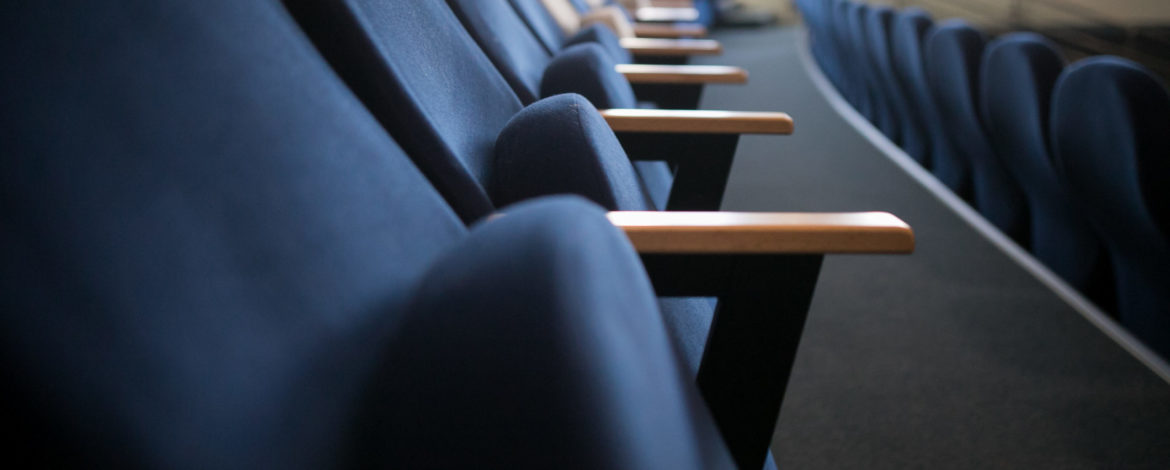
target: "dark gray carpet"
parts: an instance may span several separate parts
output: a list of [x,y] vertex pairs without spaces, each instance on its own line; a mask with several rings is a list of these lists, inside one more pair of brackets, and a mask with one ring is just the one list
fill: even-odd
[[697,63],[740,65],[751,70],[750,86],[707,88],[704,109],[781,110],[794,115],[797,135],[782,137],[747,137],[742,142],[723,209],[749,211],[832,211],[885,210],[897,214],[914,227],[919,243],[913,256],[832,256],[826,262],[772,447],[782,468],[1170,468],[1170,386],[1144,367],[928,193],[840,118],[811,82],[797,53],[799,29],[719,31],[726,53]]

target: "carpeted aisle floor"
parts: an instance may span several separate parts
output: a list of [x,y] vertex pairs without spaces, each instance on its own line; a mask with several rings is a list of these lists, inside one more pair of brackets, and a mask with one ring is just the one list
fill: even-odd
[[834,256],[827,258],[773,445],[779,468],[1170,468],[1170,386],[1142,365],[925,190],[841,118],[812,83],[797,52],[799,28],[718,31],[727,53],[695,63],[740,65],[752,72],[750,85],[709,87],[704,98],[704,109],[788,111],[798,123],[796,135],[784,137],[746,137],[741,144],[723,209],[746,211],[836,211],[881,210],[893,212],[915,227],[919,249],[913,256]]

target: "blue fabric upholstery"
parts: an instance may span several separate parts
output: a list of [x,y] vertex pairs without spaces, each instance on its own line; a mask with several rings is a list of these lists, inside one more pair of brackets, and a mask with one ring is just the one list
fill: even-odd
[[569,0],[572,5],[576,8],[578,12],[583,14],[588,13],[591,9],[588,3],[584,0]]
[[[389,439],[368,442],[370,451],[394,456],[416,467],[458,467],[474,461],[476,466],[546,468],[565,466],[588,468],[731,468],[709,415],[678,410],[703,410],[690,373],[681,368],[656,311],[651,287],[627,240],[607,222],[602,212],[582,202],[530,203],[508,209],[508,216],[479,225],[468,240],[444,255],[425,275],[385,356],[384,389],[373,389],[372,398],[388,392],[406,403],[365,419]],[[434,379],[436,370],[459,377],[473,377],[473,384]],[[494,440],[525,442],[525,451],[496,446]],[[542,397],[535,402],[521,403],[517,397]],[[628,430],[629,436],[614,436],[613,429]],[[402,423],[428,423],[424,429]],[[442,337],[442,347],[435,347],[435,337]]]
[[[1037,258],[1075,287],[1088,293],[1109,292],[1112,279],[1103,276],[1100,270],[1105,264],[1101,245],[1081,211],[1073,203],[1066,189],[1056,174],[1049,148],[1049,115],[1052,92],[1058,77],[1064,67],[1064,60],[1054,44],[1035,33],[1013,33],[991,42],[984,54],[980,94],[984,121],[1001,163],[1020,182],[1028,201],[1030,217],[1031,249]],[[1102,308],[1113,309],[1112,305],[1105,304]]]
[[887,77],[889,67],[885,65],[889,54],[889,28],[894,9],[884,6],[874,6],[866,10],[864,17],[860,19],[865,25],[861,44],[866,59],[866,63],[877,115],[877,126],[893,142],[900,143],[900,120],[896,110],[895,97],[891,95],[892,86],[888,83],[892,77]]
[[[1022,245],[1027,247],[1028,231],[1026,201],[1018,184],[1001,165],[985,133],[978,109],[979,74],[985,42],[984,34],[960,20],[951,20],[939,25],[928,37],[924,53],[930,88],[938,106],[944,128],[952,139],[954,153],[958,158],[950,163],[940,159],[936,164],[937,174],[948,176],[944,181],[952,181],[970,177],[974,205],[980,213],[999,229]],[[942,171],[950,164],[956,164],[951,173]]]
[[634,60],[632,56],[620,43],[620,39],[609,27],[599,23],[586,26],[581,29],[571,37],[567,37],[556,21],[544,6],[541,0],[509,0],[519,17],[549,54],[555,55],[557,51],[571,45],[592,42],[599,44],[619,63],[630,63]]
[[877,105],[867,63],[865,24],[864,19],[869,7],[861,3],[850,3],[846,5],[844,21],[847,34],[848,48],[851,52],[848,58],[850,65],[850,72],[855,78],[853,85],[854,107],[871,122],[876,122],[877,116]]
[[515,9],[503,0],[484,1],[480,0],[446,0],[449,6],[475,41],[508,82],[524,104],[529,104],[540,98],[541,79],[552,58],[548,52],[519,16]]
[[1138,64],[1117,57],[1096,57],[1079,62],[1067,68],[1056,84],[1052,107],[1052,147],[1058,171],[1108,247],[1115,274],[1121,322],[1164,357],[1170,357],[1170,237],[1170,193],[1166,183],[1170,170],[1170,135],[1170,98],[1162,81]]
[[489,214],[495,208],[483,188],[490,175],[492,152],[496,137],[506,122],[523,107],[512,90],[459,24],[453,13],[442,2],[414,2],[371,0],[285,0],[287,5],[324,55],[374,114],[392,134],[465,222],[469,223]]
[[609,27],[599,23],[595,23],[581,29],[564,43],[564,47],[572,46],[576,44],[595,43],[603,47],[604,49],[616,63],[630,63],[634,62],[632,54],[626,48],[621,45],[620,38]]
[[887,128],[883,131],[894,142],[902,146],[904,129],[907,125],[908,104],[899,80],[894,71],[892,62],[890,33],[895,10],[888,7],[875,7],[870,10],[867,25],[868,43],[871,59],[880,88],[880,94],[887,112]]
[[938,152],[943,160],[950,160],[950,144],[941,125],[934,102],[927,85],[923,60],[923,42],[927,32],[932,27],[932,21],[926,12],[918,8],[906,8],[896,14],[891,25],[891,57],[895,74],[904,90],[908,115],[913,124],[903,127],[902,140],[903,149],[923,166],[929,168],[933,168],[932,155]]
[[586,97],[596,106],[603,109],[620,108],[637,108],[638,104],[633,90],[627,79],[615,70],[615,63],[598,44],[587,43],[572,46],[560,52],[544,72],[540,85],[539,94],[546,97],[566,93],[577,93]]
[[[493,181],[497,142],[501,132],[519,110],[515,96],[507,93],[507,86],[449,9],[440,2],[417,2],[405,0],[288,0],[298,18],[332,63],[345,65],[339,68],[349,83],[364,81],[379,84],[379,89],[355,89],[366,104],[382,121],[420,168],[438,168],[427,175],[463,171],[462,177],[478,186],[474,194],[443,193],[450,200],[472,197],[488,199],[488,188],[498,187]],[[486,162],[481,172],[469,173],[461,161]],[[428,150],[453,148],[443,141],[448,138],[467,144],[458,147],[459,153]],[[491,212],[459,213],[465,222],[478,220]],[[593,150],[613,151],[612,146],[594,142]],[[376,33],[365,31],[368,24],[381,24]],[[603,187],[607,182],[581,183],[590,188]],[[646,165],[665,165],[661,162],[638,163],[639,174]],[[478,79],[491,87],[482,91],[474,85]],[[616,184],[626,180],[615,175],[607,184]],[[427,47],[399,47],[395,45],[417,43]],[[358,73],[371,73],[377,77],[353,77]],[[611,201],[624,200],[622,195],[614,194]],[[356,33],[339,31],[356,27]],[[505,117],[498,107],[510,110]],[[596,174],[577,174],[582,179]],[[459,101],[463,106],[445,105]],[[631,191],[629,186],[614,191]],[[430,101],[439,101],[442,106],[436,106]]]
[[610,210],[654,210],[642,191],[638,178],[612,130],[589,101],[579,95],[565,94],[541,100],[517,114],[505,128],[497,140],[494,176],[489,192],[494,202],[503,205],[543,195],[571,193],[583,196]]
[[[275,2],[204,1],[100,2],[78,1],[14,3],[0,20],[7,44],[0,57],[9,73],[0,75],[2,143],[0,154],[0,337],[5,404],[21,414],[5,416],[9,426],[22,430],[10,458],[52,459],[51,466],[142,468],[252,468],[403,467],[423,465],[416,457],[440,455],[454,466],[541,466],[550,459],[608,467],[730,467],[716,432],[666,339],[648,282],[629,246],[596,209],[577,201],[557,201],[509,210],[511,215],[471,234]],[[409,416],[384,428],[358,421],[365,416]],[[477,428],[489,429],[452,442],[444,436]],[[453,387],[473,395],[442,394]]]
[[508,0],[516,10],[529,28],[545,48],[548,53],[552,54],[561,49],[568,38],[541,0]]

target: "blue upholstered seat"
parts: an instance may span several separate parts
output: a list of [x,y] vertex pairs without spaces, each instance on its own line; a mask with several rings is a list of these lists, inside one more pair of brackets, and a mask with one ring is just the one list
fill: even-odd
[[936,153],[944,154],[941,158],[949,160],[950,144],[941,125],[933,99],[928,89],[923,61],[923,41],[933,22],[924,10],[912,7],[903,9],[896,13],[891,23],[890,39],[891,43],[891,62],[896,76],[904,92],[908,121],[902,130],[902,148],[913,158],[925,167],[933,168],[932,155]]
[[568,465],[600,468],[729,467],[728,458],[687,372],[677,363],[637,256],[596,207],[576,199],[544,201],[510,209],[508,217],[468,229],[320,57],[277,2],[155,0],[150,2],[68,0],[11,4],[0,19],[6,42],[0,61],[10,73],[0,74],[0,207],[0,336],[6,425],[21,432],[9,440],[9,459],[35,458],[41,465],[131,468],[273,468],[486,466],[547,468]]
[[470,34],[526,105],[540,98],[566,92],[579,92],[600,108],[632,108],[637,106],[631,84],[613,68],[617,62],[604,46],[591,42],[577,44],[550,54],[520,18],[519,13],[505,1],[447,0],[448,4]]
[[[621,44],[616,34],[604,24],[594,24],[586,26],[570,37],[560,27],[540,0],[508,0],[525,25],[542,45],[548,54],[554,54],[568,46],[584,43],[596,43],[603,47],[617,63],[633,63],[633,57]],[[522,32],[514,30],[515,24],[511,19],[503,18],[509,26],[508,30],[509,34],[518,34]],[[497,8],[499,5],[484,5],[488,8]]]
[[1052,92],[1057,79],[1064,67],[1064,60],[1054,44],[1035,33],[1012,33],[989,43],[983,59],[980,97],[982,113],[989,136],[1004,167],[1020,182],[1028,201],[1031,237],[1031,250],[1037,258],[1075,287],[1091,295],[1103,308],[1114,309],[1108,294],[1112,289],[1101,245],[1081,210],[1071,200],[1067,190],[1056,174],[1049,147],[1049,115]]
[[847,58],[849,64],[849,73],[856,77],[853,81],[853,106],[865,117],[872,122],[876,123],[878,118],[878,106],[875,87],[870,77],[866,47],[865,23],[864,19],[869,7],[861,3],[848,3],[845,7],[843,19],[845,36],[850,53]]
[[964,180],[969,178],[971,182],[972,200],[978,211],[1001,231],[1014,239],[1022,245],[1027,246],[1028,230],[1026,201],[1019,185],[998,160],[985,132],[978,108],[979,76],[985,41],[982,33],[961,20],[951,20],[938,25],[927,38],[924,53],[928,85],[937,105],[945,131],[952,140],[955,159],[935,158],[935,172],[943,181],[954,187],[962,188]]
[[[456,181],[437,185],[456,208],[472,208],[473,212],[458,212],[469,223],[491,214],[490,207],[541,195],[571,193],[581,195],[612,210],[648,210],[654,207],[639,181],[632,175],[631,164],[612,132],[590,103],[577,95],[560,95],[535,103],[522,112],[514,95],[461,27],[451,10],[441,2],[417,2],[405,0],[309,0],[287,2],[314,41],[431,181]],[[713,312],[707,301],[701,299],[705,313],[701,319],[679,319],[697,309],[672,309],[665,312],[670,325],[699,323],[709,325]],[[394,47],[398,44],[424,44],[428,47]],[[701,344],[681,346],[686,350],[702,349]],[[474,190],[466,190],[464,184],[474,185]],[[697,356],[690,363],[697,368]]]
[[1053,98],[1051,119],[1052,147],[1058,173],[1107,246],[1115,274],[1121,323],[1165,357],[1170,357],[1170,220],[1170,188],[1166,183],[1170,173],[1170,99],[1164,82],[1142,66],[1124,59],[1104,56],[1084,60],[1068,67],[1057,81]]
[[865,26],[861,45],[866,59],[867,73],[872,89],[878,115],[877,124],[880,130],[893,142],[900,143],[901,123],[897,108],[896,96],[893,96],[893,88],[890,82],[888,61],[889,51],[889,27],[894,12],[892,8],[878,5],[867,9],[864,16],[861,20]]
[[[570,130],[551,119],[568,118],[570,114],[519,113],[524,106],[444,3],[395,0],[291,0],[286,2],[327,58],[455,208],[463,220],[471,222],[490,214],[495,207],[517,199],[529,184],[528,198],[544,194],[536,189],[549,187],[536,179],[517,179],[506,171],[522,171],[523,159],[559,158],[567,164],[563,167],[543,167],[549,171],[567,171],[572,160],[585,165],[604,164],[605,173],[545,174],[552,182],[571,176],[589,181],[575,187],[591,191],[579,194],[612,209],[638,210],[650,207],[644,198],[636,200],[615,197],[614,188],[621,188],[623,194],[640,183],[635,179],[611,184],[629,175],[630,162],[601,118],[573,120],[575,136],[546,133],[553,129]],[[501,153],[518,147],[501,145],[500,135],[511,122],[515,126],[527,126],[532,135],[553,141],[590,141],[592,145],[566,145],[555,154],[512,155]],[[569,106],[583,114],[597,114],[593,106],[578,97],[562,96],[553,98],[557,106]],[[509,180],[507,197],[488,191],[505,187],[496,180]],[[556,106],[543,106],[544,111],[556,110]],[[427,47],[402,47],[402,43]]]

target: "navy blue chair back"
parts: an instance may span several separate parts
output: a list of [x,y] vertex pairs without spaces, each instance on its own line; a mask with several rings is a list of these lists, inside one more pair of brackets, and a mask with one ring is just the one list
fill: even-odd
[[903,127],[902,144],[907,153],[926,168],[934,168],[932,156],[936,153],[944,154],[941,158],[949,160],[950,144],[941,125],[937,109],[928,87],[923,60],[923,44],[927,33],[932,26],[932,21],[926,12],[918,8],[906,8],[895,14],[891,27],[891,52],[894,71],[905,93],[908,114],[913,125]]
[[508,0],[524,20],[526,24],[541,43],[550,55],[563,48],[568,38],[565,33],[540,0]]
[[[1026,201],[1019,186],[1000,164],[986,135],[978,109],[979,76],[985,42],[984,34],[961,20],[951,20],[938,25],[927,39],[925,50],[925,63],[931,91],[938,105],[944,128],[952,139],[955,158],[952,162],[936,161],[936,174],[945,177],[944,181],[958,183],[961,189],[963,180],[970,179],[974,204],[980,213],[999,229],[1022,245],[1027,246],[1028,230]],[[941,171],[951,166],[950,171]]]
[[494,146],[498,133],[523,106],[512,89],[443,2],[418,2],[374,0],[286,0],[286,4],[331,64],[397,140],[465,221],[469,223],[491,213],[495,207],[484,188],[491,178]]
[[862,3],[850,3],[846,8],[846,14],[844,20],[850,54],[849,58],[851,73],[855,77],[854,82],[855,108],[870,121],[876,123],[879,115],[877,99],[869,65],[868,54],[866,44],[866,36],[865,20],[869,7]]
[[894,12],[893,8],[882,6],[870,8],[866,18],[866,43],[872,79],[875,83],[878,99],[881,104],[882,115],[880,121],[882,131],[890,140],[900,145],[902,130],[902,98],[900,88],[896,86],[890,61],[890,27]]
[[511,86],[524,104],[531,103],[541,98],[541,83],[544,72],[552,61],[552,57],[512,6],[505,1],[447,0],[448,5]]
[[989,43],[983,59],[981,85],[981,107],[988,134],[1004,167],[1020,182],[1028,201],[1031,237],[1031,250],[1037,258],[1075,287],[1089,294],[1105,309],[1114,309],[1107,296],[1113,281],[1102,268],[1106,266],[1100,242],[1080,210],[1073,203],[1056,173],[1049,148],[1049,116],[1052,91],[1065,63],[1056,46],[1042,36],[1034,33],[1012,33]]
[[1117,57],[1098,57],[1084,60],[1067,68],[1056,84],[1052,106],[1052,145],[1057,167],[1074,198],[1085,211],[1108,248],[1115,273],[1121,322],[1165,357],[1170,357],[1170,192],[1170,102],[1164,82],[1138,64]]
[[2,218],[0,222],[0,299],[6,404],[20,396],[28,438],[49,451],[36,456],[88,467],[155,468],[321,468],[342,465],[367,381],[380,358],[380,341],[397,322],[426,267],[466,233],[453,212],[314,50],[282,8],[274,2],[207,1],[95,2],[81,0],[14,4],[0,20],[7,41],[0,60],[11,73],[0,74]]

